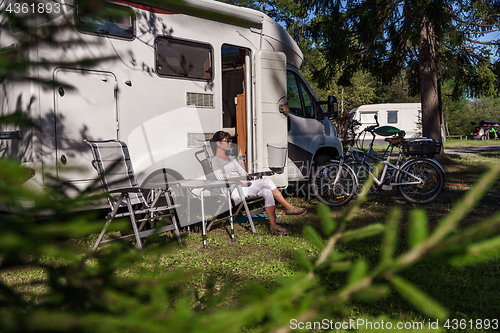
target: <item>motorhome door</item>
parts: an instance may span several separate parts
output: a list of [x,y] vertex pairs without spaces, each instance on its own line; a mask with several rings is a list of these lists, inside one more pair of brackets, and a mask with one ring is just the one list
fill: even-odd
[[[256,102],[253,131],[255,140],[254,145],[255,166],[253,171],[266,171],[270,169],[278,173],[272,179],[278,187],[286,187],[288,184],[288,173],[286,165],[287,137],[287,115],[280,111],[280,105],[284,105],[287,101],[287,80],[286,57],[284,53],[271,51],[258,50],[255,55],[255,59],[256,69],[255,73],[256,79]],[[280,168],[280,161],[283,157],[284,153],[284,160]]]
[[117,139],[116,85],[116,78],[112,73],[95,71],[66,69],[57,69],[54,74],[55,84],[55,93],[56,145],[56,163],[57,176],[61,179],[71,181],[80,181],[93,179],[97,178],[97,173],[91,166],[92,157],[90,147],[82,140],[102,140]]

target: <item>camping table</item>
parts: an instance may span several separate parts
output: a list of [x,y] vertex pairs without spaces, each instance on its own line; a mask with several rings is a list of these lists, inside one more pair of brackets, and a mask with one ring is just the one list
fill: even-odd
[[[201,190],[200,196],[202,217],[202,227],[203,249],[208,249],[206,241],[205,211],[204,202],[204,196],[206,191],[212,189],[225,189],[228,191],[227,196],[228,200],[231,230],[231,242],[235,242],[231,198],[230,188],[236,186],[242,200],[245,200],[241,187],[240,178],[233,178],[228,180],[203,180],[199,179],[183,180],[169,181],[167,186],[171,189],[175,188],[188,189],[192,190],[197,189]],[[147,188],[165,188],[167,185],[163,182],[158,184],[148,184]]]

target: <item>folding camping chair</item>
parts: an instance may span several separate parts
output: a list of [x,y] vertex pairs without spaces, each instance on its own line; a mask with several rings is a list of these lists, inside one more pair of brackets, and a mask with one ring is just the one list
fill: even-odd
[[[250,211],[249,206],[260,201],[264,201],[263,197],[254,196],[256,197],[244,197],[241,187],[237,187],[239,192],[241,200],[235,212],[232,216],[237,216],[243,207],[244,207],[253,233],[257,234],[253,221],[252,216],[254,215],[263,213],[265,211],[265,207],[264,207]],[[203,160],[198,159],[202,166],[206,175],[207,179],[216,180],[214,173],[212,162],[214,155],[210,140],[198,140],[202,148],[205,155],[205,159]],[[263,176],[269,176],[273,174],[273,172],[261,172],[249,175],[252,179],[260,178]],[[219,222],[224,219],[213,219],[207,228],[207,232],[212,227],[214,223]],[[214,216],[218,216],[223,206],[221,205]],[[227,192],[224,191],[224,194],[227,195]],[[232,191],[227,191],[230,193]]]
[[[130,158],[127,146],[124,142],[116,140],[96,141],[84,140],[91,148],[94,159],[91,164],[97,171],[103,189],[108,195],[108,200],[111,210],[106,217],[106,222],[94,246],[93,251],[101,244],[116,240],[135,237],[138,248],[142,249],[141,238],[147,237],[153,234],[169,231],[175,231],[179,245],[182,245],[174,209],[180,205],[173,205],[167,183],[164,189],[157,188],[153,189],[146,189],[139,187],[135,175]],[[121,217],[129,217],[134,233],[102,242],[103,237],[112,220]],[[170,215],[171,224],[155,229],[156,221]],[[156,207],[159,197],[165,197],[167,206]],[[144,196],[147,191],[152,203],[148,204]],[[147,223],[153,228],[149,230],[143,230]],[[118,213],[121,207],[127,207],[126,211]]]

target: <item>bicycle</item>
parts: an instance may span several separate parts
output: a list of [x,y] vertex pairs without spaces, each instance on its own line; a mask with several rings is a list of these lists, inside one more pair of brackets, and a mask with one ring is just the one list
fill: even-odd
[[[352,131],[352,140],[346,153],[338,160],[333,160],[317,169],[312,178],[312,189],[315,196],[322,202],[330,206],[338,206],[346,204],[356,195],[365,190],[363,184],[368,177],[373,177],[373,187],[378,190],[390,191],[396,186],[404,199],[411,203],[422,204],[431,202],[437,198],[444,188],[445,178],[445,172],[439,163],[430,157],[440,152],[441,143],[425,138],[418,138],[406,139],[402,136],[395,136],[397,129],[391,126],[380,127],[376,118],[377,124],[365,128],[360,134],[358,138],[364,133],[369,133],[373,136],[367,152],[353,146],[356,139],[354,132],[354,126],[362,125],[354,119],[349,122],[348,129]],[[394,136],[385,138],[389,145],[385,153],[381,156],[374,153],[373,148],[376,133],[385,136]],[[391,158],[396,147],[400,149],[395,163],[391,163]],[[382,170],[379,174],[370,162],[383,164]]]

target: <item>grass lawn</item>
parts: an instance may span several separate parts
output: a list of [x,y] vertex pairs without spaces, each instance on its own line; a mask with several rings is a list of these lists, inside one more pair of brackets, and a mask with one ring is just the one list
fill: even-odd
[[[258,235],[253,235],[249,227],[235,224],[236,244],[230,242],[229,223],[218,224],[207,234],[208,250],[201,250],[202,240],[200,231],[182,232],[184,248],[180,248],[174,244],[162,253],[150,254],[146,251],[142,263],[116,273],[125,277],[137,277],[141,274],[149,274],[160,277],[169,272],[181,270],[195,271],[194,275],[180,285],[192,300],[194,308],[202,310],[206,307],[206,285],[213,285],[215,292],[229,288],[221,307],[239,306],[239,298],[246,290],[248,282],[258,280],[270,290],[284,280],[302,273],[302,269],[295,259],[298,251],[310,258],[318,257],[319,250],[308,241],[303,232],[304,226],[310,226],[324,237],[319,217],[316,210],[318,200],[292,195],[288,199],[295,205],[307,208],[308,212],[302,216],[286,216],[279,205],[277,211],[280,223],[289,230],[289,236],[279,236],[268,234],[269,224],[264,221],[255,222]],[[410,281],[446,307],[449,311],[450,319],[500,319],[500,258],[477,266],[455,267],[444,261],[425,259],[399,274]],[[441,196],[431,204],[418,206],[408,203],[396,194],[391,195],[387,192],[372,193],[359,209],[347,229],[354,229],[376,223],[384,223],[391,208],[400,207],[403,214],[400,227],[397,251],[402,252],[407,249],[408,214],[416,207],[426,212],[431,230],[447,214],[453,210],[453,206],[491,164],[500,162],[499,152],[480,155],[461,154],[450,155],[451,161],[443,166],[447,174],[445,189]],[[343,308],[343,319],[356,319],[361,317],[376,318],[383,315],[398,321],[427,321],[426,317],[414,308],[396,292],[391,292],[388,297],[371,302],[357,300],[351,301]],[[25,291],[28,298],[46,292],[43,281],[47,278],[45,272],[11,269],[0,273],[0,279]],[[379,259],[381,247],[381,235],[361,240],[338,244],[336,249],[344,256],[353,260],[365,258],[369,265],[375,265]],[[462,228],[482,221],[497,211],[500,206],[500,184],[498,179],[482,200],[460,224]],[[323,279],[325,292],[333,292],[343,285],[348,277],[346,272],[331,273],[328,279]],[[97,236],[84,239],[75,239],[75,246],[87,251]],[[345,207],[331,208],[331,214],[334,219],[346,209]],[[155,242],[174,241],[173,235],[166,235]],[[450,140],[445,146],[458,144],[462,140]],[[477,141],[467,140],[468,145]],[[497,143],[491,140],[486,143]]]
[[468,140],[452,139],[448,139],[444,144],[444,148],[451,148],[466,147],[487,146],[500,146],[500,140]]
[[[457,148],[470,147],[493,146],[500,146],[500,140],[468,140],[452,139],[448,139],[443,145],[444,148]],[[383,152],[387,149],[387,144],[375,144],[373,149],[378,152]],[[365,142],[364,146],[365,150],[368,146],[369,142]]]

